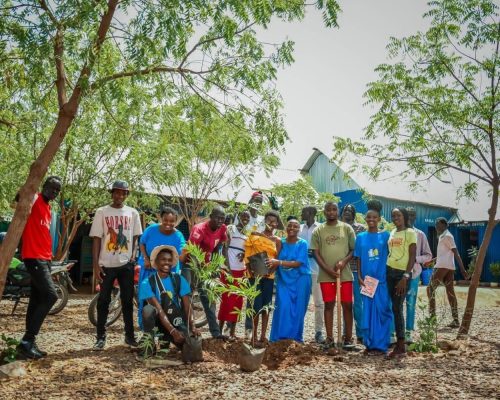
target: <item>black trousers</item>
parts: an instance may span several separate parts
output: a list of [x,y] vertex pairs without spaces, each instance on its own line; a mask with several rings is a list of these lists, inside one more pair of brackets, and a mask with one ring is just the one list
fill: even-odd
[[23,340],[34,341],[37,334],[38,334],[43,323],[50,310],[56,302],[58,298],[55,286],[50,273],[50,262],[45,260],[35,259],[23,259],[31,278],[31,290],[29,302],[26,315],[26,329]]
[[[405,271],[392,268],[387,265],[387,286],[391,300],[396,334],[397,339],[405,339],[405,331],[404,308],[404,303],[406,296],[406,292],[400,296],[396,295],[396,287],[402,278]],[[408,284],[406,290],[408,290]]]
[[134,264],[127,263],[123,266],[111,268],[102,267],[104,274],[103,281],[100,285],[100,291],[97,306],[97,338],[105,336],[106,329],[105,325],[109,314],[109,306],[111,299],[111,295],[115,279],[118,281],[120,289],[120,298],[122,306],[122,312],[125,328],[125,335],[128,337],[134,337],[133,312],[134,280]]
[[[143,307],[142,316],[143,326],[145,334],[153,334],[155,328],[157,328],[157,331],[163,336],[159,339],[167,344],[174,343],[178,348],[182,348],[182,345],[175,343],[172,336],[164,327],[160,321],[157,311],[151,304],[147,304]],[[183,324],[179,327],[177,329],[182,332],[184,336],[187,336],[187,321],[183,321]]]

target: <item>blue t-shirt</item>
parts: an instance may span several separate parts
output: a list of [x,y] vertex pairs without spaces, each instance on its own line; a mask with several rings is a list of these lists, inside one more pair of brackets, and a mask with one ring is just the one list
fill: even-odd
[[388,242],[390,235],[388,231],[376,232],[378,233],[362,232],[356,238],[354,256],[360,258],[361,266],[362,278],[368,275],[379,280],[381,283],[386,281],[386,267],[388,255]]
[[[142,281],[140,285],[139,296],[139,302],[141,303],[151,298],[156,297],[158,301],[161,301],[161,295],[160,297],[161,288],[155,287],[154,292],[148,277]],[[170,275],[161,280],[166,291],[171,293],[173,300],[177,306],[181,307],[181,303],[178,298],[174,297],[174,292],[173,279]],[[180,276],[180,285],[179,292],[180,298],[191,293],[190,286],[187,281],[183,276]]]
[[[184,247],[186,242],[184,236],[180,231],[176,230],[172,234],[168,235],[165,234],[160,231],[160,224],[153,224],[146,228],[140,239],[140,244],[143,244],[145,246],[148,256],[150,256],[153,249],[158,246],[163,245],[169,245],[175,247],[179,255],[180,255]],[[138,262],[140,266],[144,267],[144,260],[141,252]],[[178,263],[176,267],[171,270],[174,272],[180,272],[180,264]]]

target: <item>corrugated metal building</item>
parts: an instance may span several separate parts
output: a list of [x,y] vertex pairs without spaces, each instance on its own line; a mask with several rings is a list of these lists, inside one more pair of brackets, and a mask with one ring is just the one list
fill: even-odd
[[[475,221],[473,222],[468,222],[454,223],[450,224],[449,230],[454,236],[459,252],[467,267],[468,262],[470,261],[467,252],[467,250],[474,246],[478,248],[483,240],[486,229],[487,221]],[[500,262],[500,224],[497,224],[493,232],[490,244],[487,251],[480,280],[483,282],[498,282],[498,277],[493,276],[489,268],[491,264]]]
[[[340,198],[339,207],[351,202],[356,208],[357,212],[366,213],[367,209],[366,202],[368,198],[374,198],[382,202],[383,208],[382,213],[385,218],[390,221],[392,209],[398,207],[412,207],[416,210],[417,216],[415,226],[423,231],[427,235],[432,251],[435,256],[438,238],[434,227],[436,218],[443,217],[450,222],[450,230],[453,234],[457,243],[457,247],[466,267],[470,261],[467,251],[471,246],[479,246],[483,239],[486,225],[484,221],[478,222],[462,223],[456,208],[423,202],[387,197],[363,192],[362,188],[339,167],[318,149],[314,148],[313,152],[300,172],[310,177],[313,185],[318,192],[325,192],[332,193]],[[487,282],[496,281],[489,269],[489,265],[494,262],[500,262],[500,225],[495,228],[491,243],[488,250],[484,265],[481,281]]]

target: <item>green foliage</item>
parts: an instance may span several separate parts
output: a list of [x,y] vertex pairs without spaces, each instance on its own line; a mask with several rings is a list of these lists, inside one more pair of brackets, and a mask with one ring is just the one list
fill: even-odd
[[[379,76],[378,81],[370,83],[365,94],[367,104],[376,108],[362,141],[336,137],[334,141],[334,161],[339,162],[348,162],[351,153],[356,157],[350,161],[349,173],[359,168],[374,179],[388,176],[394,166],[398,168],[397,177],[408,181],[414,189],[432,178],[445,180],[451,170],[465,175],[470,180],[457,191],[457,197],[477,198],[478,183],[486,183],[494,192],[499,190],[499,172],[495,153],[500,146],[499,103],[500,60],[498,53],[500,38],[498,4],[492,0],[438,0],[429,2],[429,11],[423,16],[430,21],[430,29],[402,39],[392,38],[387,47],[392,63],[381,64],[375,69]],[[359,162],[364,159],[370,163]]]
[[476,266],[476,262],[479,251],[479,249],[475,246],[470,247],[472,248],[467,249],[467,253],[469,257],[470,260],[467,269],[468,274],[471,276],[474,272]]
[[491,263],[489,267],[491,274],[494,276],[498,279],[500,279],[500,262],[493,262],[495,263]]
[[437,330],[438,324],[437,319],[435,315],[430,315],[427,309],[427,305],[420,300],[419,301],[418,307],[423,315],[423,317],[419,318],[417,322],[417,325],[419,329],[419,340],[409,345],[409,351],[424,352],[428,352],[437,353],[439,349],[437,343]]
[[2,343],[3,341],[2,348],[3,348],[0,352],[2,359],[5,363],[8,363],[16,361],[18,355],[17,348],[18,344],[19,346],[19,341],[11,337],[9,337],[2,333],[1,337]]
[[[340,6],[333,0],[311,2],[274,0],[247,1],[229,0],[183,2],[133,1],[96,3],[88,0],[80,1],[27,3],[16,0],[0,0],[0,167],[4,182],[0,189],[0,214],[11,214],[9,205],[28,173],[31,164],[44,148],[55,126],[65,113],[76,114],[69,127],[58,130],[58,135],[68,134],[49,172],[63,177],[64,185],[61,207],[64,228],[61,242],[67,249],[79,224],[88,219],[89,212],[106,200],[104,189],[116,178],[129,180],[134,190],[155,190],[162,193],[167,186],[178,198],[194,197],[197,207],[186,211],[185,216],[197,215],[198,205],[227,185],[237,183],[243,169],[251,178],[252,166],[267,169],[277,165],[277,156],[288,138],[283,125],[281,97],[273,88],[278,69],[293,63],[293,41],[271,44],[259,40],[257,31],[267,28],[272,19],[288,22],[302,20],[308,4],[322,11],[326,26],[336,26]],[[159,203],[151,196],[147,205],[140,203],[142,208]],[[108,15],[113,18],[108,30],[105,20]]]
[[221,255],[217,253],[213,253],[208,263],[205,258],[205,253],[197,244],[187,243],[184,249],[186,250],[189,255],[189,259],[187,263],[190,266],[194,281],[200,283],[205,291],[210,302],[213,303],[217,302],[224,291],[223,285],[221,283],[219,277],[220,272],[225,263],[225,258]]
[[317,206],[319,216],[321,217],[323,211],[324,205],[327,201],[339,202],[339,198],[332,194],[326,193],[318,193],[313,186],[310,177],[301,177],[295,181],[288,184],[278,184],[273,186],[270,190],[277,198],[280,205],[280,214],[285,218],[290,215],[300,218],[302,208],[309,205]]

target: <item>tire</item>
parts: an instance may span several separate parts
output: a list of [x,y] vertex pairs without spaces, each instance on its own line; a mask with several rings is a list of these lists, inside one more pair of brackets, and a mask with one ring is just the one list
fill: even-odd
[[48,314],[53,315],[57,314],[63,310],[67,304],[69,298],[69,294],[67,289],[65,286],[58,282],[54,282],[54,283],[58,297],[58,299],[54,305],[51,309]]
[[208,324],[208,321],[202,305],[201,301],[197,292],[194,292],[192,298],[192,305],[194,317],[194,320],[196,328],[200,328]]
[[[122,309],[120,299],[120,292],[118,288],[114,288],[112,291],[110,305],[106,327],[108,327],[115,323],[119,318],[121,314]],[[88,310],[88,317],[90,322],[95,326],[97,325],[97,304],[99,296],[98,292],[92,299],[89,305]]]

